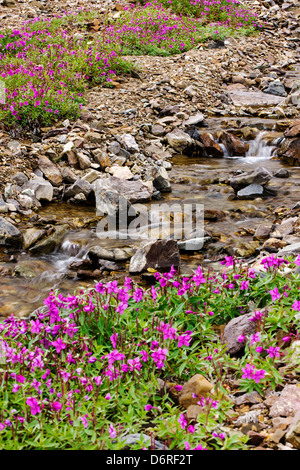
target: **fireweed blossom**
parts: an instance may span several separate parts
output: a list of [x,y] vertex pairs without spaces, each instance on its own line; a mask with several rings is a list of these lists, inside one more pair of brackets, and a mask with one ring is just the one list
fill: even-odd
[[253,380],[257,383],[259,383],[261,379],[263,379],[264,378],[266,373],[264,369],[258,370],[257,371],[254,365],[246,364],[246,368],[242,368],[243,375],[242,376],[243,379]]

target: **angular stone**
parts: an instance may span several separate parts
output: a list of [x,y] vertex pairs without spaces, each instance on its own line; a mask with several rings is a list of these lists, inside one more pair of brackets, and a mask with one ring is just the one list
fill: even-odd
[[[187,382],[183,386],[183,387],[179,396],[179,404],[186,409],[192,405],[196,405],[200,398],[201,397],[206,397],[211,394],[214,387],[207,379],[200,374],[196,374]],[[195,393],[196,397],[192,397]]]
[[160,270],[169,270],[173,264],[176,269],[180,266],[180,256],[177,241],[170,239],[164,239],[162,240],[146,240],[141,243],[137,251],[131,259],[129,268],[129,272],[134,273],[139,273],[145,271],[149,268]]
[[41,238],[46,234],[46,230],[42,229],[32,228],[28,228],[30,229],[26,229],[23,233],[23,249],[25,249],[25,250],[29,248],[33,245]]
[[191,137],[186,133],[180,129],[176,128],[174,130],[166,135],[166,139],[169,145],[175,150],[180,153],[184,153],[193,143],[193,141]]
[[228,90],[229,95],[232,101],[234,106],[240,106],[258,107],[275,106],[281,104],[284,100],[284,98],[279,96],[269,94],[258,91],[249,91],[234,89],[236,90]]
[[250,184],[237,192],[237,196],[242,199],[245,198],[245,199],[250,198],[254,198],[262,196],[264,192],[264,187],[258,184]]
[[300,411],[298,411],[295,415],[293,420],[289,428],[285,438],[287,442],[291,443],[296,449],[300,449]]
[[276,401],[271,407],[269,414],[272,418],[280,416],[284,417],[293,416],[298,412],[300,412],[300,388],[295,385],[286,385],[282,391],[281,391],[280,395]]
[[232,178],[229,182],[230,186],[236,191],[237,191],[249,185],[254,184],[264,186],[270,181],[273,175],[270,171],[263,167],[257,167],[254,171],[250,172],[246,172],[242,174]]
[[119,211],[119,205],[122,199],[123,203],[127,202],[128,206],[137,202],[146,202],[150,200],[152,195],[148,187],[140,181],[128,181],[112,176],[105,178],[96,180],[93,185],[96,201],[96,209],[103,214],[114,215]]
[[221,343],[227,346],[226,354],[233,356],[241,352],[244,348],[246,342],[239,342],[238,339],[240,335],[246,336],[250,336],[256,332],[256,327],[255,322],[250,321],[250,318],[254,316],[252,311],[251,313],[242,315],[234,318],[225,326],[223,337]]
[[70,198],[80,193],[82,193],[87,197],[89,196],[92,191],[93,190],[91,184],[87,181],[82,180],[84,179],[79,179],[65,191],[65,198]]
[[22,234],[19,229],[18,229],[11,223],[4,218],[0,216],[0,245],[8,246],[17,248],[21,245],[22,239]]
[[49,254],[53,252],[58,247],[59,247],[62,242],[64,237],[70,230],[69,226],[67,224],[55,226],[54,231],[52,234],[29,249],[30,253],[37,255]]
[[53,197],[53,187],[51,183],[42,178],[38,177],[32,179],[27,183],[26,184],[26,188],[29,189],[33,189],[35,198],[39,201],[47,202],[51,202]]
[[55,164],[48,158],[43,155],[39,157],[38,164],[39,168],[42,172],[45,178],[49,180],[50,183],[54,186],[59,186],[62,182],[62,176],[59,170]]
[[201,133],[200,135],[200,139],[205,148],[206,153],[210,156],[217,157],[223,157],[224,153],[220,146],[217,142],[215,142],[211,134],[207,133]]

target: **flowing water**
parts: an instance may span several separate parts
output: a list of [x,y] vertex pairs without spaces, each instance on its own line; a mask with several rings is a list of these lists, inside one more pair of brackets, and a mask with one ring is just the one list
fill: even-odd
[[[205,219],[205,230],[219,237],[220,242],[229,242],[233,245],[241,240],[241,233],[244,242],[251,241],[253,232],[260,223],[264,223],[268,218],[272,221],[275,209],[280,206],[290,207],[299,201],[300,167],[288,168],[291,176],[286,179],[273,178],[271,183],[277,190],[277,195],[266,199],[244,200],[231,200],[229,186],[225,182],[237,172],[251,171],[259,166],[263,166],[273,172],[283,167],[283,163],[276,158],[276,143],[282,134],[274,131],[276,120],[267,120],[247,119],[247,125],[261,129],[255,139],[249,142],[249,149],[245,157],[237,157],[226,152],[223,158],[204,158],[174,155],[172,161],[173,166],[169,174],[172,179],[172,192],[163,194],[163,201],[153,201],[147,205],[155,212],[163,202],[170,204],[203,204],[205,211],[222,212],[224,216],[215,220]],[[35,258],[27,253],[17,253],[18,262],[23,261],[34,262],[35,278],[26,278],[10,275],[0,276],[0,317],[8,316],[12,313],[22,316],[26,315],[43,304],[43,300],[51,289],[59,288],[61,292],[66,293],[93,284],[93,280],[85,280],[77,276],[75,271],[70,268],[71,264],[85,260],[90,247],[97,245],[107,248],[140,245],[138,240],[99,239],[94,228],[74,228],[65,237],[60,247],[53,253]],[[64,223],[68,221],[82,221],[96,216],[94,208],[52,203],[39,212],[40,216],[56,218],[57,223]],[[204,248],[199,252],[186,252],[182,254],[182,272],[189,273],[201,263],[211,263],[218,259]],[[221,129],[231,132],[234,119],[209,119],[208,126],[213,135]],[[0,272],[15,268],[16,258],[2,249],[0,253]],[[150,221],[145,230],[153,229],[153,234],[157,233],[158,228]],[[120,263],[120,276],[126,274],[126,263]]]

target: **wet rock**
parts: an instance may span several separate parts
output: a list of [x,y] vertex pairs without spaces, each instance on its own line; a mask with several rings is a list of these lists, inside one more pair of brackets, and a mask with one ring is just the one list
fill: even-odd
[[35,259],[28,259],[30,260],[25,260],[18,262],[14,270],[14,275],[20,277],[26,278],[27,279],[31,279],[35,278],[39,276],[49,269],[49,267],[47,263],[43,261]]
[[131,259],[129,269],[129,273],[140,273],[147,270],[149,268],[160,270],[168,270],[173,264],[176,269],[180,266],[180,256],[177,241],[170,239],[165,239],[161,240],[146,240],[141,243],[137,251]]
[[237,192],[237,196],[241,199],[248,199],[260,197],[264,194],[264,187],[258,184],[251,184],[238,191]]
[[300,159],[300,138],[293,138],[291,139],[286,139],[282,144],[278,152],[278,154],[283,160],[284,161],[291,165],[299,165]]
[[295,385],[286,385],[275,402],[271,407],[269,414],[272,418],[280,416],[284,417],[291,416],[295,416],[296,413],[300,411],[300,388]]
[[50,183],[54,186],[59,186],[62,182],[62,176],[59,170],[56,166],[50,159],[43,155],[39,157],[38,164],[39,168],[42,172],[45,178],[49,180]]
[[269,252],[276,252],[280,249],[286,246],[288,244],[284,241],[276,238],[268,238],[264,243],[262,248]]
[[[229,184],[236,192],[250,185],[254,184],[258,186],[266,186],[273,176],[271,172],[263,167],[259,167],[254,170],[255,171],[243,173],[229,180]],[[257,188],[259,194],[261,194],[261,189]]]
[[153,185],[158,191],[163,192],[170,192],[171,190],[171,184],[170,179],[165,168],[163,167],[155,167],[152,171]]
[[17,248],[21,245],[22,241],[22,234],[19,229],[18,229],[11,223],[4,218],[0,216],[0,245]]
[[293,122],[291,126],[284,132],[284,136],[287,138],[298,137],[300,136],[300,120],[295,120],[297,121]]
[[240,156],[245,156],[246,153],[249,149],[249,144],[244,142],[235,136],[227,132],[223,132],[220,138],[222,142],[226,147],[229,154],[229,155]]
[[[209,396],[212,392],[214,387],[205,377],[200,374],[196,374],[184,384],[179,396],[179,404],[186,409],[192,405],[196,405],[200,398],[201,397],[205,397]],[[193,397],[195,393],[196,397]]]
[[255,322],[251,322],[249,318],[253,317],[253,312],[251,313],[242,315],[232,319],[225,327],[223,337],[221,341],[227,347],[226,351],[230,356],[234,356],[244,351],[245,342],[239,342],[238,340],[239,336],[243,335],[248,337],[256,332],[256,327]]
[[33,245],[46,234],[46,230],[42,229],[38,229],[33,227],[33,228],[26,229],[23,233],[23,249],[27,250],[29,248]]
[[53,252],[60,246],[62,242],[64,237],[70,230],[69,226],[67,224],[63,225],[59,225],[55,226],[52,233],[45,239],[39,242],[33,246],[29,249],[30,253],[36,255],[40,255],[49,254]]
[[124,261],[128,260],[132,257],[134,253],[132,249],[133,248],[128,247],[122,248],[117,248],[109,249],[99,246],[94,246],[88,251],[88,255],[91,260],[98,260],[100,259],[112,261]]
[[166,135],[166,139],[168,144],[176,151],[179,153],[183,153],[189,151],[189,150],[193,145],[193,141],[191,137],[186,133],[180,129],[176,128],[174,130]]
[[272,226],[268,226],[263,224],[260,224],[257,228],[254,235],[254,238],[258,240],[267,240],[271,232]]
[[278,169],[280,170],[275,171],[273,176],[279,178],[288,178],[290,177],[290,173],[287,169],[283,168]]
[[259,245],[259,241],[251,241],[247,242],[239,241],[237,246],[234,249],[234,254],[237,256],[244,258],[248,258],[254,255],[258,252]]
[[218,157],[222,157],[224,156],[224,152],[223,151],[218,143],[214,141],[213,137],[208,133],[201,133],[200,135],[200,139],[203,145],[208,156]]

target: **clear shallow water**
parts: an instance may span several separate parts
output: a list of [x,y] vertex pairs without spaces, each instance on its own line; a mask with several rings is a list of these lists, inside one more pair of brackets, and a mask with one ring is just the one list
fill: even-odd
[[[273,157],[274,151],[273,142],[279,135],[273,131],[276,121],[272,120],[261,120],[261,131],[255,140],[250,143],[249,150],[245,157],[226,156],[222,158],[193,158],[182,156],[174,156],[172,160],[173,167],[169,174],[173,180],[171,193],[164,193],[163,201],[152,201],[150,206],[154,209],[164,202],[168,204],[178,203],[182,205],[192,203],[203,204],[205,211],[225,211],[225,217],[217,221],[205,220],[205,229],[214,234],[222,235],[222,239],[239,242],[241,238],[241,231],[253,230],[268,219],[273,220],[274,209],[280,206],[290,207],[300,200],[300,167],[287,167],[291,175],[288,179],[273,178],[272,183],[278,190],[277,196],[264,200],[260,199],[243,201],[230,199],[230,187],[225,183],[238,171],[250,171],[262,165],[273,172],[283,167],[282,162]],[[26,279],[14,276],[0,277],[0,317],[8,316],[12,313],[22,316],[27,315],[43,304],[43,300],[51,289],[59,288],[65,294],[93,284],[93,280],[72,279],[68,268],[72,262],[84,260],[90,247],[96,244],[107,248],[127,246],[131,244],[136,246],[140,243],[127,240],[98,240],[94,228],[84,228],[84,222],[93,220],[97,215],[93,207],[83,207],[66,204],[52,204],[39,211],[40,216],[56,219],[57,223],[64,223],[70,220],[75,226],[65,238],[60,248],[50,255],[34,258],[25,253],[19,255],[19,260],[36,260],[42,264],[38,267],[40,271],[34,279]],[[182,272],[189,273],[208,257],[205,248],[200,253],[182,253]],[[220,122],[229,131],[234,119],[209,120],[208,124],[213,131],[220,128]],[[15,267],[15,262],[10,260],[10,256],[3,249],[0,253],[0,268]],[[259,120],[249,119],[246,125],[254,125]],[[243,241],[252,240],[251,235],[243,237]]]

